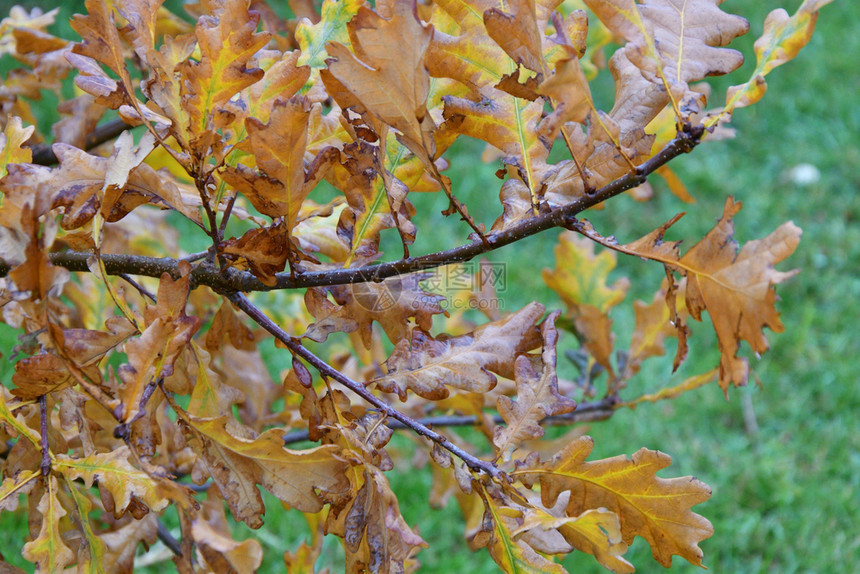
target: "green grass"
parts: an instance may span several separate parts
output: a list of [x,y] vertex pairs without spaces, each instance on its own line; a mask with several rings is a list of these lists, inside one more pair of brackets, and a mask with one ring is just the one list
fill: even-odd
[[[596,442],[594,458],[634,452],[643,446],[669,453],[676,461],[662,476],[695,475],[713,488],[713,498],[695,509],[714,523],[715,536],[702,543],[706,564],[714,573],[782,573],[859,572],[860,518],[860,393],[856,360],[860,353],[856,323],[860,317],[860,204],[856,196],[860,183],[860,115],[856,101],[860,88],[857,58],[860,46],[853,22],[860,22],[860,3],[837,2],[823,9],[814,39],[797,59],[768,76],[769,90],[762,103],[736,113],[737,139],[708,143],[672,164],[699,202],[693,206],[682,205],[657,183],[658,196],[650,203],[638,204],[623,196],[611,201],[607,210],[588,214],[598,228],[626,242],[647,232],[682,209],[690,212],[673,230],[670,239],[685,239],[687,248],[712,226],[729,194],[745,203],[736,220],[736,240],[743,242],[764,236],[788,219],[805,230],[799,249],[781,268],[802,268],[802,273],[778,289],[785,333],[768,333],[772,349],[750,365],[760,385],[730,390],[728,402],[715,385],[670,401],[620,412],[609,421],[588,427]],[[419,553],[423,572],[495,571],[487,552],[471,553],[462,538],[462,522],[455,502],[442,509],[428,511],[429,473],[411,471],[411,441],[399,436],[392,442],[398,464],[389,477],[407,521],[418,528],[431,547]],[[540,269],[554,265],[552,250],[557,233],[549,232],[490,254],[492,260],[508,262],[509,288],[503,295],[507,310],[515,310],[535,298],[556,309],[562,304],[541,282]],[[500,211],[495,166],[476,164],[481,144],[459,144],[449,170],[457,193],[479,220],[490,224]],[[266,550],[264,572],[283,571],[282,551],[295,547],[306,532],[301,517],[271,500],[263,532],[236,526],[237,538],[256,536]],[[669,363],[656,361],[631,383],[630,394],[680,381],[684,376],[710,369],[718,360],[715,341],[708,325],[696,325],[692,355],[680,374],[671,376]],[[449,246],[467,234],[466,226],[451,218],[441,222],[437,212],[447,207],[441,194],[410,196],[419,209],[416,255]],[[747,55],[768,11],[783,3],[793,12],[800,1],[726,2],[724,9],[745,14],[753,30],[739,44]],[[656,265],[623,258],[615,275],[633,278],[632,296],[646,297],[658,286],[662,272]],[[20,514],[0,513],[0,547],[7,559],[15,559],[27,526]],[[627,556],[641,572],[661,572],[645,543],[638,539]],[[787,170],[804,162],[819,168],[821,180],[805,187],[792,183]],[[571,572],[605,572],[590,557],[577,553],[563,561]],[[633,312],[620,308],[615,317],[619,348],[628,340]],[[716,101],[728,85],[745,80],[754,63],[750,60],[729,80],[714,79]],[[340,571],[338,545],[331,542],[321,563]],[[744,407],[754,410],[759,432],[751,435],[744,422]],[[676,559],[671,572],[699,572],[698,568]],[[392,257],[400,252],[396,237],[387,237],[383,244]],[[574,377],[573,366],[560,358],[560,376]],[[0,330],[5,359],[14,335]],[[9,383],[10,363],[0,362],[2,381]],[[568,335],[561,346],[574,346]]]

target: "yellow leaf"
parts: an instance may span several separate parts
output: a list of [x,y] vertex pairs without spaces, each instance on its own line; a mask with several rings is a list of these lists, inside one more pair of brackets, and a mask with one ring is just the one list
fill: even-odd
[[301,49],[301,55],[298,61],[299,65],[307,65],[314,69],[319,69],[325,67],[325,61],[328,56],[325,48],[327,43],[336,42],[349,46],[350,42],[347,30],[347,24],[355,15],[363,4],[363,0],[324,0],[320,9],[320,21],[315,24],[311,23],[307,18],[303,18],[296,27],[295,35]]
[[705,373],[690,377],[678,385],[668,388],[662,389],[656,393],[641,396],[632,401],[626,401],[619,406],[634,407],[639,404],[645,402],[655,402],[668,399],[673,399],[690,390],[696,389],[709,383],[715,379],[719,371],[714,369]]
[[795,57],[804,46],[809,42],[815,26],[819,9],[833,0],[805,0],[794,15],[790,17],[784,9],[778,9],[771,12],[765,21],[763,34],[754,44],[757,61],[756,67],[750,80],[743,84],[730,87],[727,92],[725,109],[719,114],[708,121],[705,125],[715,125],[723,115],[732,113],[734,109],[746,107],[755,103],[763,97],[767,87],[764,77],[775,68],[786,63]]
[[83,479],[88,488],[97,480],[100,487],[111,493],[115,506],[115,513],[118,517],[126,510],[134,497],[144,504],[151,510],[157,513],[164,509],[170,502],[163,494],[158,482],[148,474],[132,465],[128,460],[131,452],[128,446],[124,445],[108,453],[98,453],[78,459],[59,453],[52,464],[52,468],[70,480]]
[[16,116],[8,117],[3,133],[0,133],[0,180],[7,174],[7,165],[15,163],[28,163],[32,161],[32,152],[30,148],[22,145],[28,140],[35,130],[35,126],[23,127],[21,118]]
[[17,506],[18,496],[29,484],[35,478],[40,474],[40,470],[30,470],[21,472],[15,477],[9,476],[4,479],[0,485],[0,510],[13,510]]
[[252,57],[269,42],[270,33],[255,33],[260,13],[249,11],[247,0],[216,0],[212,3],[212,14],[199,18],[195,31],[201,56],[199,63],[188,59],[179,66],[183,78],[183,85],[187,85],[187,96],[181,103],[191,118],[190,129],[191,134],[199,134],[207,129],[217,106],[223,105],[236,94],[264,77],[263,69],[247,67]]
[[617,573],[629,573],[634,571],[633,566],[621,556],[627,551],[627,546],[622,540],[619,518],[615,513],[603,508],[588,510],[577,516],[558,517],[541,508],[532,507],[525,511],[523,524],[513,532],[514,537],[537,527],[546,530],[557,530],[573,548],[591,554],[605,567]]
[[657,472],[671,464],[671,458],[663,453],[642,448],[629,458],[622,455],[597,461],[585,462],[594,447],[592,438],[585,435],[566,447],[538,469],[515,471],[516,475],[528,475],[531,479],[540,480],[542,501],[545,507],[552,507],[563,492],[571,492],[565,511],[568,516],[578,516],[590,509],[605,508],[617,514],[620,520],[622,540],[629,545],[635,536],[642,536],[650,545],[655,559],[666,568],[671,565],[673,555],[679,555],[695,565],[702,565],[702,552],[697,543],[713,535],[713,527],[707,519],[690,511],[691,507],[708,499],[711,493],[708,486],[692,477],[664,479],[656,476]]
[[520,538],[515,538],[512,531],[522,519],[522,511],[502,505],[495,499],[484,491],[483,496],[486,511],[485,522],[488,514],[492,524],[492,530],[488,532],[482,532],[476,537],[481,545],[487,545],[491,555],[498,566],[507,574],[565,574],[566,570],[560,565],[552,562],[537,552]]
[[57,496],[57,478],[51,475],[46,481],[46,488],[36,508],[41,517],[41,524],[38,536],[24,545],[22,549],[22,556],[29,561],[35,563],[39,572],[61,572],[67,566],[75,562],[75,555],[66,545],[60,531],[61,520],[67,513],[61,505]]
[[93,507],[92,503],[85,493],[78,489],[68,476],[64,476],[66,487],[74,502],[77,510],[77,519],[83,538],[83,543],[78,552],[78,571],[88,574],[107,574],[104,562],[105,546],[103,541],[94,530],[89,518],[89,514]]
[[571,314],[576,316],[581,305],[589,305],[604,313],[624,299],[629,285],[629,280],[620,277],[611,287],[607,283],[608,274],[616,267],[616,256],[607,250],[595,256],[593,242],[580,238],[574,232],[566,231],[559,235],[559,242],[554,249],[556,260],[556,268],[551,271],[545,268],[541,274],[547,285],[558,293],[567,306]]

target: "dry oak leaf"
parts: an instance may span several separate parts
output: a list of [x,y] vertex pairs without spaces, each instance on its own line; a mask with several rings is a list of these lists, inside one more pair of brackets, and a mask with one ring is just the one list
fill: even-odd
[[554,249],[556,265],[554,270],[544,269],[542,275],[545,283],[559,295],[567,306],[571,315],[575,316],[579,314],[581,305],[589,305],[604,313],[624,300],[629,284],[628,278],[620,278],[612,286],[608,285],[608,276],[617,264],[617,257],[607,250],[595,256],[594,249],[594,242],[578,236],[573,231],[566,231],[559,235],[558,243]]
[[35,126],[23,127],[21,118],[14,116],[8,118],[3,131],[0,135],[0,180],[7,174],[7,165],[15,163],[29,163],[32,159],[32,149],[23,145],[33,134],[35,130]]
[[[341,308],[336,310],[325,298],[319,301],[322,305],[317,308],[307,307],[321,323],[330,319],[338,319],[330,324],[326,334],[332,330],[344,329],[355,330],[356,326],[365,348],[370,349],[372,340],[372,322],[377,321],[384,330],[390,341],[395,344],[408,335],[411,317],[422,330],[429,331],[432,325],[433,314],[445,313],[439,303],[445,297],[425,292],[419,284],[427,275],[419,273],[392,277],[380,282],[371,281],[327,288]],[[308,328],[309,333],[315,330],[315,324]],[[317,315],[319,311],[325,311],[325,316]]]
[[513,532],[514,536],[539,528],[550,532],[557,531],[572,548],[591,554],[605,567],[617,573],[630,573],[634,571],[633,565],[621,556],[627,551],[627,546],[622,540],[619,518],[615,513],[603,508],[588,510],[577,516],[556,516],[545,509],[532,507],[525,511],[522,525]]
[[[403,243],[410,244],[415,240],[416,227],[409,219],[414,213],[414,207],[405,199],[409,189],[392,174],[405,155],[406,149],[400,145],[387,129],[382,129],[386,152],[384,156],[379,147],[360,141],[343,147],[344,162],[332,173],[338,181],[333,181],[338,188],[343,190],[348,206],[341,213],[337,226],[337,234],[340,240],[349,246],[349,254],[344,260],[344,266],[352,264],[355,259],[361,257],[371,257],[377,254],[381,230],[397,227]],[[399,148],[400,153],[391,158],[392,143]],[[388,163],[388,159],[394,159],[394,165]]]
[[222,251],[230,260],[246,260],[249,271],[265,285],[273,287],[277,284],[276,274],[284,271],[289,256],[288,245],[289,238],[285,221],[281,220],[272,226],[249,230],[239,238],[227,241],[222,244]]
[[556,311],[548,316],[542,325],[543,349],[541,355],[542,369],[541,373],[536,372],[533,362],[526,356],[517,357],[515,365],[515,373],[517,385],[517,397],[516,401],[506,396],[500,396],[497,403],[498,411],[506,423],[505,427],[497,426],[494,430],[493,442],[503,460],[509,461],[514,450],[525,441],[536,439],[544,436],[544,430],[539,423],[546,417],[572,412],[576,407],[576,401],[559,394],[556,372],[556,347],[558,336],[554,323],[560,312]]
[[421,547],[427,547],[427,543],[408,525],[400,512],[398,501],[383,472],[375,466],[366,463],[362,476],[363,483],[351,500],[341,507],[330,511],[326,523],[326,532],[342,537],[347,550],[346,572],[401,572],[414,571],[416,564],[413,556]]
[[174,363],[202,324],[201,317],[185,315],[185,307],[189,291],[190,274],[174,281],[166,272],[160,279],[156,306],[148,306],[144,311],[144,318],[147,326],[139,337],[131,339],[125,343],[124,348],[129,362],[119,367],[118,374],[123,384],[117,391],[123,405],[121,416],[122,422],[131,422],[141,414],[141,399],[147,386],[152,385],[159,379],[172,374]]
[[[76,384],[76,380],[68,368],[64,359],[52,353],[43,353],[22,359],[15,364],[15,373],[12,377],[12,382],[18,387],[11,389],[12,395],[22,400],[33,400],[42,395],[58,391]],[[90,380],[101,381],[101,375],[98,367],[91,365],[82,370]]]
[[765,326],[778,333],[784,330],[775,307],[777,296],[773,286],[793,276],[800,271],[779,272],[773,266],[793,254],[803,231],[792,222],[785,223],[765,238],[746,243],[739,252],[733,239],[734,229],[732,218],[740,211],[742,204],[729,197],[726,201],[723,214],[715,227],[696,245],[679,257],[679,242],[663,242],[663,234],[681,215],[675,217],[647,235],[629,244],[619,246],[614,239],[601,237],[586,220],[576,226],[579,232],[613,250],[661,262],[670,270],[684,275],[686,279],[678,285],[670,284],[668,301],[670,313],[675,319],[681,346],[685,348],[684,326],[675,309],[675,291],[684,293],[686,310],[696,319],[701,320],[701,311],[708,310],[716,332],[721,353],[720,372],[720,385],[725,392],[730,384],[737,386],[746,384],[749,374],[748,361],[737,356],[741,340],[747,341],[756,354],[768,350],[768,343],[762,331]]
[[221,174],[225,181],[239,190],[247,197],[258,211],[273,218],[282,217],[286,219],[288,233],[295,227],[302,204],[309,193],[325,175],[328,169],[339,157],[337,149],[332,147],[324,147],[305,168],[305,158],[308,139],[308,129],[312,108],[310,103],[305,97],[295,96],[289,100],[276,102],[269,118],[269,123],[265,124],[254,118],[249,118],[244,122],[249,137],[242,147],[255,155],[256,164],[263,174],[259,174],[244,166],[229,167]]
[[[65,211],[60,225],[67,230],[79,228],[89,222],[100,211],[107,222],[114,222],[121,219],[138,206],[149,203],[175,209],[193,221],[201,223],[198,210],[187,203],[173,181],[165,175],[156,172],[146,164],[137,165],[133,162],[143,160],[136,154],[126,155],[123,146],[128,145],[129,139],[120,138],[115,145],[114,152],[110,158],[97,157],[62,143],[54,144],[53,149],[60,161],[60,168],[54,170],[51,186],[55,192],[52,208],[62,207]],[[129,160],[121,172],[114,162],[121,156]],[[112,186],[111,182],[126,180],[121,187]]]
[[689,90],[689,84],[707,76],[727,74],[742,65],[743,57],[738,51],[722,48],[735,38],[746,33],[750,26],[744,18],[726,13],[719,9],[722,0],[649,0],[638,4],[631,0],[585,0],[586,4],[611,31],[630,42],[612,56],[610,68],[616,80],[616,100],[610,116],[620,123],[623,131],[645,127],[670,100],[681,121],[699,110],[699,93]]
[[690,511],[691,507],[707,500],[712,495],[708,486],[692,477],[664,479],[656,476],[657,472],[671,464],[671,457],[663,453],[642,448],[630,458],[622,455],[597,461],[586,462],[593,448],[593,438],[584,436],[566,446],[549,461],[535,469],[526,469],[513,473],[521,478],[540,481],[542,503],[547,507],[553,507],[561,493],[570,492],[566,510],[567,516],[576,517],[589,510],[603,507],[616,513],[619,517],[623,542],[629,545],[637,535],[644,537],[651,547],[654,558],[666,568],[671,565],[673,555],[678,555],[701,567],[703,554],[697,543],[713,535],[713,527],[707,519]]
[[164,509],[170,502],[166,496],[167,490],[162,488],[157,480],[131,464],[128,459],[132,453],[128,446],[124,445],[107,453],[98,453],[82,458],[73,458],[64,454],[57,454],[52,464],[52,468],[71,480],[82,478],[88,488],[97,480],[100,488],[110,493],[114,502],[114,516],[121,516],[135,499],[137,504],[142,502],[150,510],[157,513]]
[[701,311],[708,310],[718,338],[721,353],[720,372],[720,385],[725,392],[731,382],[737,386],[746,384],[749,374],[748,361],[737,356],[741,339],[747,341],[755,353],[764,353],[769,347],[762,330],[766,326],[775,332],[782,332],[784,327],[775,308],[777,296],[773,286],[796,275],[800,271],[778,272],[773,266],[792,254],[798,245],[802,230],[791,222],[785,223],[765,238],[748,242],[737,252],[737,243],[732,239],[734,232],[732,217],[740,211],[742,204],[728,197],[721,219],[713,229],[681,258],[677,266],[686,272],[685,304],[694,319],[701,320]]
[[182,76],[182,106],[191,119],[188,128],[191,134],[198,135],[210,128],[210,122],[218,107],[226,104],[233,96],[261,79],[264,75],[263,69],[247,67],[254,55],[268,43],[270,36],[268,32],[255,33],[260,16],[258,12],[248,11],[248,0],[213,0],[210,5],[213,14],[200,16],[195,31],[200,52],[199,62],[188,59],[178,66]]
[[348,488],[346,474],[349,465],[338,457],[339,447],[330,445],[299,451],[284,448],[283,431],[279,429],[270,429],[257,436],[229,416],[214,418],[197,418],[173,404],[194,450],[201,457],[236,519],[241,520],[254,529],[263,526],[264,503],[257,486],[261,485],[284,503],[305,512],[318,512],[324,505],[316,492],[339,493]]
[[105,547],[104,565],[107,572],[133,572],[134,558],[141,542],[150,547],[157,541],[158,517],[153,513],[149,513],[141,519],[135,519],[129,514],[125,515],[120,521],[112,523],[112,528],[105,532],[100,532],[99,536]]
[[517,356],[531,350],[538,344],[536,323],[544,312],[544,307],[538,303],[532,302],[524,308],[501,319],[482,325],[470,333],[456,337],[440,336],[434,339],[424,330],[418,327],[413,328],[411,337],[398,341],[393,352],[386,362],[387,374],[370,382],[385,392],[396,392],[402,401],[406,400],[407,389],[428,400],[439,400],[449,396],[449,387],[481,394],[496,386],[496,378],[493,373],[509,378],[513,377],[514,370],[513,365]]
[[[66,54],[66,59],[79,70],[80,74],[75,77],[75,84],[84,91],[96,97],[97,102],[115,109],[124,104],[138,105],[134,95],[135,91],[125,60],[125,56],[113,16],[113,8],[103,0],[86,0],[86,15],[75,15],[70,22],[71,26],[82,37],[82,42],[74,46],[71,53]],[[98,64],[104,64],[121,79],[118,82],[106,74]]]
[[62,524],[62,518],[67,515],[58,498],[58,486],[56,477],[50,476],[46,481],[46,488],[36,508],[41,516],[41,524],[37,537],[24,545],[22,549],[22,556],[29,561],[35,563],[39,572],[61,572],[70,564],[74,563],[76,559],[75,555],[65,543],[60,528]]
[[432,134],[436,127],[426,107],[430,84],[430,77],[425,64],[425,55],[433,35],[433,28],[422,23],[418,18],[414,0],[393,2],[390,19],[383,18],[366,7],[361,7],[347,26],[352,42],[352,51],[340,42],[329,42],[326,47],[328,54],[336,60],[327,60],[329,73],[359,101],[360,105],[379,120],[399,131],[402,135],[404,144],[432,170],[432,159],[435,155],[435,144]]
[[201,503],[201,509],[191,520],[191,535],[196,546],[198,561],[204,564],[213,572],[229,572],[239,574],[254,574],[262,564],[263,550],[260,542],[252,538],[240,542],[234,539],[227,521],[222,500],[209,491],[207,500]]
[[566,570],[560,565],[536,551],[523,536],[517,536],[513,533],[523,525],[523,511],[506,505],[484,489],[483,485],[478,485],[479,495],[483,500],[484,512],[483,518],[480,522],[480,528],[470,543],[474,549],[486,546],[491,556],[504,573],[511,574],[566,574]]
[[727,92],[725,109],[705,124],[715,126],[724,113],[732,113],[733,109],[746,107],[755,103],[763,97],[768,86],[764,77],[775,68],[792,60],[810,40],[817,20],[818,10],[833,0],[805,0],[794,15],[790,17],[784,9],[773,10],[765,20],[763,34],[754,44],[757,61],[756,67],[750,80],[743,84],[730,87]]

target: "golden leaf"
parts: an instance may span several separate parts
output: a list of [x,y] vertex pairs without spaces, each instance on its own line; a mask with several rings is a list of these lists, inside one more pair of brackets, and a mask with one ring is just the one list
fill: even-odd
[[120,517],[126,510],[135,498],[136,504],[143,503],[148,509],[158,513],[170,503],[158,481],[143,471],[135,467],[128,461],[131,451],[128,446],[124,445],[107,453],[96,453],[83,458],[73,458],[64,454],[57,454],[55,460],[52,464],[53,469],[72,480],[82,478],[89,489],[97,479],[100,487],[110,493],[113,499],[115,508],[114,514]]
[[57,572],[61,571],[70,564],[74,563],[76,559],[74,554],[65,543],[60,530],[61,520],[67,513],[60,503],[57,494],[58,486],[56,477],[52,476],[47,478],[44,492],[36,508],[40,514],[41,520],[38,536],[24,545],[22,549],[22,556],[29,561],[35,563],[39,572]]
[[671,458],[666,454],[642,448],[629,458],[622,455],[597,461],[585,462],[594,447],[592,438],[585,435],[558,452],[553,459],[536,469],[517,471],[516,475],[526,475],[533,480],[540,480],[542,502],[545,506],[552,507],[563,492],[571,492],[566,509],[567,516],[578,516],[588,510],[602,507],[616,513],[620,520],[622,540],[629,545],[635,536],[641,536],[649,542],[655,559],[665,567],[670,567],[673,555],[678,555],[701,567],[702,552],[697,543],[713,534],[713,528],[707,519],[690,511],[691,507],[708,499],[711,493],[707,485],[691,477],[664,479],[656,476],[657,472],[671,464]]

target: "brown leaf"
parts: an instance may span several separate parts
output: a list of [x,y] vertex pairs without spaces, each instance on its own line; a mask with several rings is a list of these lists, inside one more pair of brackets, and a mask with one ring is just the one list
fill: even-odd
[[262,527],[263,501],[256,485],[260,485],[288,505],[304,512],[318,512],[323,506],[317,492],[338,493],[347,487],[345,476],[348,464],[336,457],[338,448],[330,445],[300,451],[285,449],[281,429],[271,429],[255,437],[244,427],[228,416],[213,418],[198,418],[173,405],[185,428],[192,447],[202,459],[237,520],[241,520],[253,528]]
[[737,357],[740,341],[746,340],[757,354],[769,349],[762,330],[766,327],[780,333],[784,328],[774,307],[777,297],[773,286],[795,275],[799,271],[779,272],[773,266],[790,255],[798,244],[802,231],[790,221],[763,239],[749,242],[739,252],[733,239],[734,229],[732,218],[741,210],[741,203],[728,198],[721,218],[715,227],[683,256],[679,256],[678,242],[663,242],[663,234],[680,216],[676,217],[644,237],[627,245],[619,245],[611,238],[603,238],[586,222],[581,222],[577,231],[614,250],[662,262],[669,271],[678,272],[687,278],[677,289],[673,282],[669,287],[667,298],[671,316],[679,336],[679,359],[686,350],[686,327],[675,309],[676,290],[683,290],[686,309],[696,320],[701,320],[701,312],[707,310],[711,317],[721,350],[720,383],[725,392],[730,384],[745,385],[749,374],[747,359]]
[[[54,144],[53,149],[61,163],[60,168],[53,173],[54,179],[51,185],[54,191],[53,208],[61,207],[65,211],[60,225],[65,229],[75,229],[87,224],[99,210],[108,222],[117,222],[138,206],[147,203],[159,204],[175,209],[194,221],[200,222],[200,216],[196,209],[186,203],[176,186],[171,180],[141,162],[143,158],[140,153],[130,151],[130,135],[117,141],[111,158],[97,157],[62,143]],[[125,162],[115,163],[119,157],[126,158]]]
[[[429,166],[435,154],[435,144],[432,137],[435,124],[427,111],[425,103],[429,92],[430,79],[425,63],[425,55],[433,34],[433,27],[426,26],[418,19],[414,0],[392,3],[390,19],[386,19],[365,7],[360,8],[348,25],[354,53],[341,43],[333,42],[326,45],[327,53],[337,61],[327,60],[329,73],[359,101],[361,106],[379,120],[391,126],[403,134],[403,143]],[[339,101],[345,109],[350,104]]]
[[326,531],[342,537],[347,550],[346,572],[398,572],[411,571],[416,565],[413,557],[419,548],[427,547],[426,542],[408,525],[400,513],[399,504],[385,476],[377,467],[367,465],[364,470],[363,483],[346,506],[330,511],[326,525]]
[[129,514],[125,515],[121,520],[113,522],[110,530],[98,534],[105,546],[104,566],[108,572],[129,573],[134,570],[134,560],[138,547],[142,542],[147,548],[157,542],[158,518],[154,513],[149,513],[141,519],[135,519]]
[[413,328],[411,339],[405,338],[399,341],[386,363],[387,375],[370,381],[386,392],[395,392],[405,401],[407,388],[420,396],[432,400],[438,400],[449,396],[448,387],[466,391],[481,393],[491,390],[496,384],[494,373],[510,378],[514,371],[513,364],[517,356],[533,349],[538,344],[536,323],[545,310],[539,303],[532,303],[519,311],[494,322],[484,324],[470,333],[456,337],[440,336],[434,339],[425,331],[417,327]]
[[610,62],[610,68],[616,80],[616,100],[610,116],[621,124],[622,132],[646,126],[670,100],[680,122],[701,109],[696,105],[700,95],[689,89],[689,84],[709,76],[729,73],[741,65],[743,58],[740,53],[722,47],[748,31],[749,25],[745,19],[726,13],[719,9],[720,0],[696,0],[680,3],[674,0],[653,0],[640,4],[630,0],[585,0],[588,6],[613,33],[626,39],[629,43],[616,52]]
[[799,270],[779,272],[773,266],[793,253],[799,242],[802,230],[789,221],[763,239],[747,242],[738,253],[737,245],[732,239],[734,232],[732,218],[741,208],[741,203],[728,198],[721,218],[716,227],[680,259],[679,266],[687,272],[685,295],[686,307],[693,317],[701,321],[701,311],[708,310],[716,332],[721,352],[720,373],[720,385],[725,391],[731,382],[737,386],[746,384],[749,371],[747,360],[737,356],[741,340],[747,341],[755,353],[765,352],[769,347],[762,330],[765,326],[776,332],[782,332],[784,328],[775,307],[777,297],[773,286],[794,276]]
[[545,433],[540,423],[545,417],[571,412],[576,408],[576,401],[559,394],[556,372],[556,346],[558,335],[554,323],[560,312],[556,311],[548,316],[540,328],[543,337],[542,364],[542,373],[537,373],[531,360],[525,356],[519,356],[516,360],[517,397],[516,402],[505,395],[498,398],[498,411],[508,426],[495,428],[493,442],[502,458],[507,461],[522,442],[542,437]]
[[185,307],[189,288],[190,276],[188,275],[175,281],[165,273],[162,277],[159,285],[157,306],[146,308],[144,315],[147,326],[140,336],[126,342],[124,348],[129,361],[118,369],[118,374],[123,384],[117,391],[123,405],[121,416],[122,422],[132,422],[142,411],[141,399],[147,386],[156,384],[157,380],[170,375],[173,371],[173,364],[181,353],[185,351],[187,344],[202,324],[200,317],[190,317],[185,314]]
[[229,259],[246,261],[250,272],[264,284],[270,286],[275,286],[277,282],[276,274],[284,271],[289,255],[287,228],[285,221],[280,222],[269,227],[249,230],[242,237],[224,242],[223,251]]
[[239,542],[234,539],[224,513],[223,503],[220,497],[210,494],[208,499],[202,503],[200,511],[191,521],[191,531],[198,555],[212,572],[234,572],[238,574],[253,574],[260,567],[263,557],[263,549],[259,542],[252,538]]
[[[84,91],[96,97],[97,102],[115,109],[122,105],[134,102],[134,90],[113,16],[113,11],[104,0],[87,0],[86,5],[87,15],[75,15],[70,22],[71,26],[82,37],[82,42],[73,47],[72,53],[66,55],[67,60],[81,72],[75,79],[75,84]],[[98,63],[104,64],[121,79],[119,83],[103,72]]]

